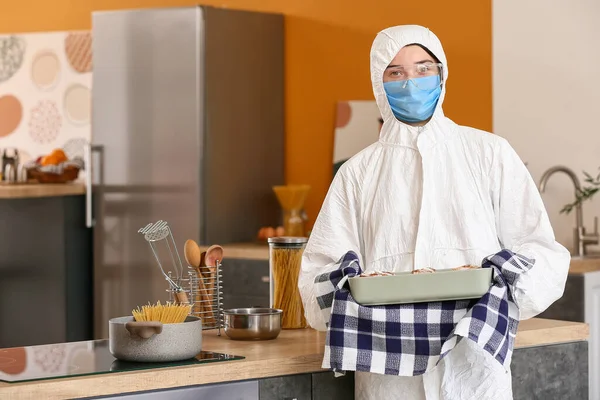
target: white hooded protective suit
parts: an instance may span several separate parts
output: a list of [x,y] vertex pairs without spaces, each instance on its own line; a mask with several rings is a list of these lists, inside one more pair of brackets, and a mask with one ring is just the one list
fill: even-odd
[[[379,140],[347,161],[335,176],[316,221],[303,257],[299,285],[307,319],[314,329],[325,330],[326,326],[315,298],[313,281],[316,275],[335,269],[341,256],[350,250],[358,253],[364,270],[405,271],[426,267],[450,268],[467,264],[481,265],[483,258],[504,248],[536,260],[534,267],[519,279],[514,296],[523,320],[543,311],[563,294],[570,261],[570,253],[557,242],[537,188],[524,164],[506,140],[496,135],[456,124],[445,116],[442,109],[448,73],[446,58],[439,39],[426,28],[418,26],[398,26],[379,32],[371,49],[371,76],[374,94],[384,122]],[[355,374],[356,400],[406,399],[448,399],[465,400],[512,399],[511,377],[498,362],[471,341],[464,339],[433,369],[421,376],[402,377],[360,373]],[[433,116],[423,127],[409,126],[397,120],[392,113],[383,86],[383,72],[402,47],[414,43],[425,45],[443,64],[443,90]]]

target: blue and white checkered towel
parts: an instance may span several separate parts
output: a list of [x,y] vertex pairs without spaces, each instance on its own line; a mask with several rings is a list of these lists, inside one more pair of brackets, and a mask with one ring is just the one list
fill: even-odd
[[511,292],[518,277],[532,267],[535,261],[506,250],[483,259],[482,268],[493,268],[493,283],[489,290],[481,299],[380,306],[362,306],[353,299],[347,284],[348,277],[360,275],[361,269],[358,256],[353,252],[346,253],[339,261],[339,268],[331,272],[317,276],[315,282],[318,302],[328,324],[325,352],[322,367],[341,373],[348,371],[361,371],[389,375],[412,376],[423,374],[439,362],[464,337],[474,341],[490,354],[508,370],[510,365],[519,318],[519,310],[513,300]]

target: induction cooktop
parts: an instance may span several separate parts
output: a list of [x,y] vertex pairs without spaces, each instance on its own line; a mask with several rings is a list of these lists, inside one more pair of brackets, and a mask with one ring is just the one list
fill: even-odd
[[192,359],[174,362],[151,363],[131,362],[126,362],[115,359],[110,353],[108,340],[89,341],[0,349],[0,382],[12,383],[79,376],[171,367],[192,365],[245,359],[244,357],[226,354],[204,351]]

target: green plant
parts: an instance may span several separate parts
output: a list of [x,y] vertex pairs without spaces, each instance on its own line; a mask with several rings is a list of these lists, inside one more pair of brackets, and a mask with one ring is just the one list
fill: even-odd
[[576,191],[576,197],[575,201],[571,203],[564,206],[560,213],[569,214],[574,208],[582,203],[587,200],[591,199],[600,189],[600,173],[594,178],[588,173],[584,171],[585,178],[584,183],[585,181],[588,185],[583,186],[581,189]]

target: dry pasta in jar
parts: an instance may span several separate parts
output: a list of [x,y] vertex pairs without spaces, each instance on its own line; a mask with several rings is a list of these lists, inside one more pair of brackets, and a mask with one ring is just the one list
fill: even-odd
[[302,255],[308,239],[304,237],[275,237],[267,239],[269,243],[270,275],[270,289],[271,307],[283,310],[281,324],[282,329],[294,329],[305,328],[308,326],[304,315],[303,305],[298,287],[298,279],[300,271]]

